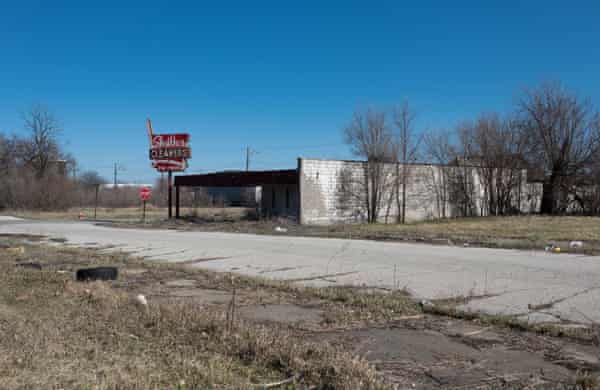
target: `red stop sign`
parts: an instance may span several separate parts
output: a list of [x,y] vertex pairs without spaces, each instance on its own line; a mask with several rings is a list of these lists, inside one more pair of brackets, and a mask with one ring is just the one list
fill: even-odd
[[151,198],[151,189],[148,187],[142,187],[140,190],[140,198],[145,201]]

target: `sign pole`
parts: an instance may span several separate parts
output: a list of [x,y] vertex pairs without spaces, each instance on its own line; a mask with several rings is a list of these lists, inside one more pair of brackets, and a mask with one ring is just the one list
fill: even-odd
[[146,201],[144,198],[143,203],[143,211],[142,222],[145,223],[146,207]]
[[168,218],[172,220],[172,172],[170,169],[168,172]]
[[162,173],[167,171],[168,175],[168,183],[167,187],[168,195],[168,219],[173,219],[173,178],[172,171],[180,172],[185,171],[187,167],[187,160],[191,158],[190,137],[189,133],[178,133],[154,134],[151,120],[147,118],[147,123],[148,136],[150,144],[149,157],[152,162],[152,166]]

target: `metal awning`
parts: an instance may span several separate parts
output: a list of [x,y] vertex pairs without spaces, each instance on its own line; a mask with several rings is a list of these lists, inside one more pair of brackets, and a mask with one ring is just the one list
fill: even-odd
[[289,185],[298,184],[299,178],[297,169],[289,170],[251,171],[220,172],[196,175],[183,175],[175,177],[175,187],[252,187],[266,185],[285,184]]

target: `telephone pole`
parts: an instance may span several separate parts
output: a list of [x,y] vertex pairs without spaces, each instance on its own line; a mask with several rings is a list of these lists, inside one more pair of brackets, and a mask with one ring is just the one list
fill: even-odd
[[250,157],[250,149],[248,146],[246,149],[246,171],[249,171]]
[[249,147],[247,147],[246,150],[246,171],[249,171],[250,163],[250,159],[252,155],[257,153],[257,152]]
[[118,182],[118,172],[124,170],[124,167],[117,162],[115,162],[114,165],[114,188],[117,188]]

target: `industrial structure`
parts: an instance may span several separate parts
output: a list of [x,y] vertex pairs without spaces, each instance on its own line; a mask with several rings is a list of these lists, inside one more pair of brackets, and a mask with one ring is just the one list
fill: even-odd
[[[370,198],[373,194],[371,182],[367,180],[369,165],[363,161],[328,160],[299,158],[296,169],[283,170],[222,172],[196,175],[175,176],[176,216],[179,216],[179,195],[181,187],[261,187],[260,214],[264,217],[284,217],[296,220],[302,224],[364,223],[367,219]],[[377,200],[377,222],[394,222],[404,208],[406,222],[410,222],[469,215],[488,215],[492,213],[487,201],[488,197],[481,172],[481,167],[465,165],[412,164],[405,166],[392,163],[382,163]],[[510,208],[516,213],[536,212],[539,208],[541,193],[541,184],[528,182],[526,168],[510,173],[513,186],[509,195]],[[456,195],[457,191],[453,188],[459,180],[465,187],[461,190],[469,192],[467,201]],[[404,173],[399,187],[398,171]],[[405,208],[401,204],[401,199],[405,199]]]

